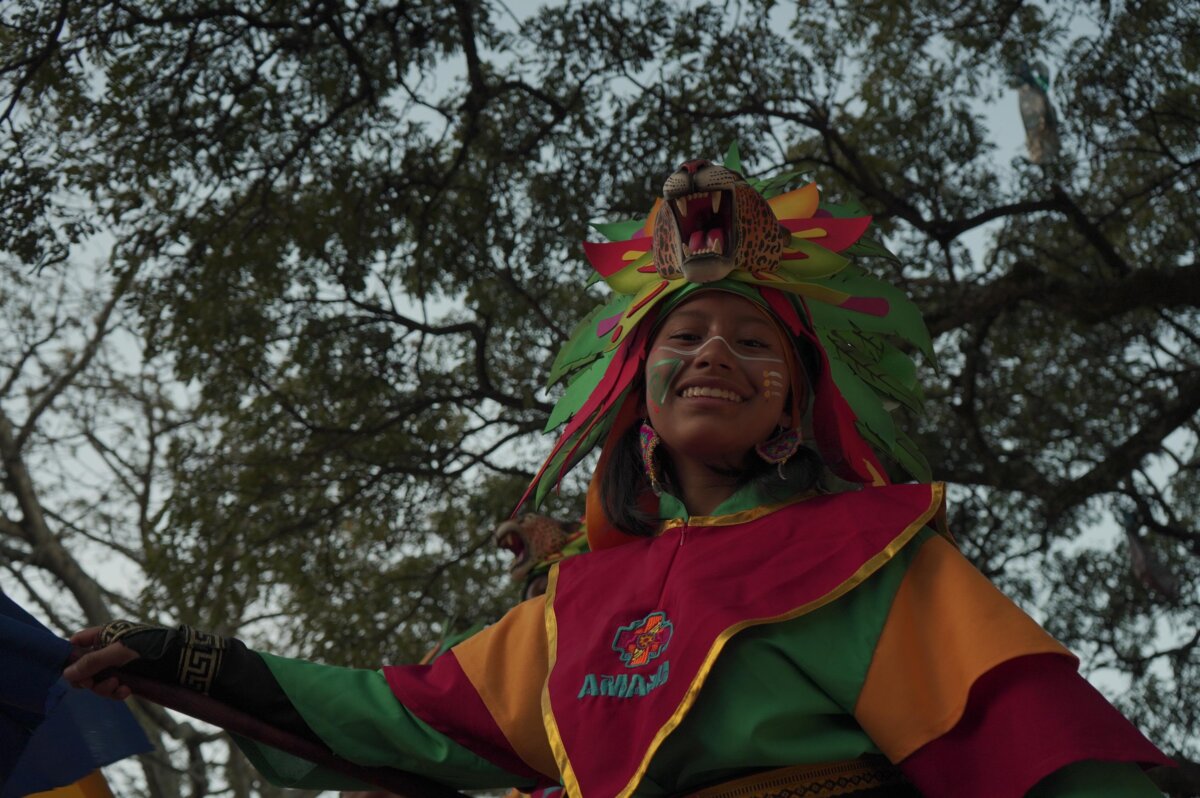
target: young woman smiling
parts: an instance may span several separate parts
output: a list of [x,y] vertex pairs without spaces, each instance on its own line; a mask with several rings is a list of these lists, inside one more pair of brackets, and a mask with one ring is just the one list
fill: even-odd
[[754,448],[775,431],[793,426],[786,386],[791,383],[787,354],[791,348],[776,323],[747,299],[721,292],[704,292],[679,307],[666,319],[654,337],[647,359],[646,384],[656,388],[646,396],[647,414],[669,455],[681,499],[691,514],[709,515],[756,466]]
[[[852,249],[867,223],[842,208],[821,209],[812,185],[768,200],[733,170],[691,160],[668,179],[663,198],[647,220],[606,226],[615,241],[588,245],[589,258],[617,296],[579,326],[552,371],[570,383],[553,417],[566,428],[527,494],[536,500],[596,444],[602,449],[588,492],[586,523],[592,551],[554,566],[546,595],[529,600],[431,665],[355,671],[252,653],[237,641],[121,622],[78,633],[73,641],[88,652],[66,671],[71,682],[120,698],[130,694],[119,674],[96,680],[102,670],[132,663],[159,679],[181,681],[358,763],[419,772],[458,788],[564,789],[571,796],[997,796],[1157,796],[1138,766],[1168,761],[1076,673],[1074,657],[990,585],[959,553],[942,524],[944,491],[937,483],[892,484],[866,436],[917,477],[923,465],[884,409],[883,400],[908,402],[916,390],[906,359],[885,340],[894,334],[923,349],[922,330],[906,301],[835,254]],[[331,786],[335,776],[246,740],[246,754],[272,781],[290,786]]]

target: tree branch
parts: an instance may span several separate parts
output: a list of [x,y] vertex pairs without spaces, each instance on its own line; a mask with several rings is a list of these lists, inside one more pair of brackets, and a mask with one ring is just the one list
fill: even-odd
[[1177,380],[1177,398],[1163,407],[1150,421],[1119,444],[1110,449],[1105,460],[1079,478],[1056,484],[1046,498],[1048,515],[1052,518],[1056,518],[1094,494],[1116,490],[1122,481],[1148,456],[1161,449],[1165,438],[1200,412],[1200,369],[1180,376]]
[[76,559],[70,554],[48,527],[34,485],[15,440],[13,427],[6,414],[0,409],[0,463],[4,470],[4,478],[24,515],[20,524],[25,539],[33,546],[37,558],[70,590],[90,623],[99,623],[111,619],[111,614],[98,583],[83,570]]
[[94,319],[95,330],[78,358],[70,366],[60,373],[41,395],[38,401],[31,409],[15,441],[16,450],[21,451],[43,413],[74,380],[82,370],[88,366],[98,351],[101,343],[110,331],[107,325],[112,312],[131,283],[134,272],[131,268],[122,275],[114,286],[112,295]]
[[53,28],[49,33],[45,45],[30,58],[4,65],[2,72],[7,72],[14,68],[26,67],[24,71],[15,84],[8,103],[0,117],[0,123],[8,121],[24,90],[31,81],[35,72],[50,59],[56,49],[61,35],[65,25],[70,4],[64,0],[58,4],[57,14]]
[[1099,282],[1070,280],[1050,274],[1027,262],[1021,260],[1007,274],[982,286],[971,285],[926,310],[925,318],[930,332],[934,337],[982,318],[989,318],[1014,308],[1017,303],[1030,301],[1049,307],[1066,316],[1087,323],[1098,323],[1142,308],[1183,309],[1200,307],[1200,268],[1193,266],[1174,268],[1141,267],[1124,277]]

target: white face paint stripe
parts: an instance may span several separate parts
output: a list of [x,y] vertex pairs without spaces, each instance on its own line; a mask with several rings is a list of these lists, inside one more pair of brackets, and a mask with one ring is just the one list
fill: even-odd
[[656,348],[684,356],[694,356],[700,353],[710,342],[718,340],[722,342],[732,355],[744,361],[784,363],[782,358],[759,356],[749,356],[736,352],[724,337],[719,335],[706,339],[693,349],[683,349],[662,345]]

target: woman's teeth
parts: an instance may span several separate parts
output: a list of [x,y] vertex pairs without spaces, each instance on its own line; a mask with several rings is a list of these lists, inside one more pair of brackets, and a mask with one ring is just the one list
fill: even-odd
[[731,391],[717,388],[701,387],[690,387],[683,390],[681,394],[683,398],[699,397],[716,398],[734,402],[740,402],[744,401],[742,397]]

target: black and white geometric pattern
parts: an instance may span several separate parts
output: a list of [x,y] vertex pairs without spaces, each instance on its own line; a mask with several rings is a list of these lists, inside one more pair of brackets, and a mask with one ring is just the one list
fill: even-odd
[[220,668],[226,646],[224,638],[183,626],[179,630],[183,637],[183,645],[180,656],[178,678],[180,684],[193,690],[207,695]]

